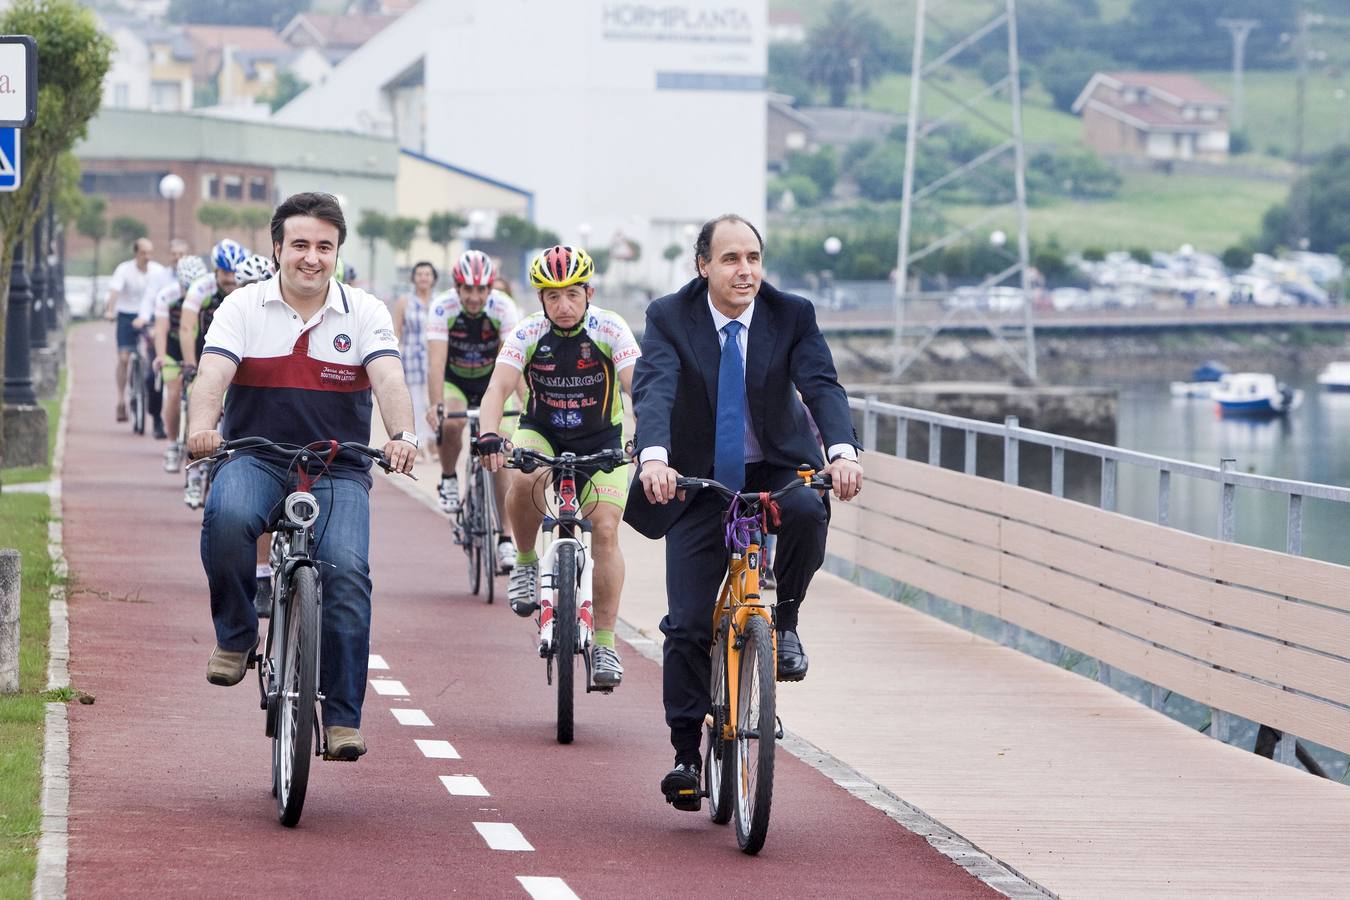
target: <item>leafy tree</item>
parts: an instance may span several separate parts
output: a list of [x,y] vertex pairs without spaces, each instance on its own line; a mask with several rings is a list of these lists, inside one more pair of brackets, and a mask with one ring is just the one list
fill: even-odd
[[1288,200],[1269,209],[1263,218],[1263,228],[1260,243],[1262,249],[1271,250],[1281,246],[1294,246],[1294,220],[1291,211],[1297,203],[1306,206],[1309,249],[1318,252],[1336,252],[1339,247],[1350,242],[1350,145],[1342,145],[1332,149],[1304,176],[1291,187]]
[[[494,236],[495,240],[509,249],[519,252],[536,248],[553,246],[561,243],[561,238],[553,231],[540,228],[528,220],[518,216],[507,214],[498,218]],[[586,248],[594,261],[597,252]]]
[[273,113],[278,110],[309,87],[309,83],[299,78],[292,72],[284,69],[277,77],[273,92],[268,102]]
[[874,147],[853,169],[853,178],[864,198],[874,201],[900,200],[903,193],[903,178],[905,159],[905,149],[903,145],[894,141],[888,141]]
[[608,271],[612,262],[612,252],[607,248],[597,248],[588,252],[592,259],[596,275],[601,276],[605,275]]
[[1084,261],[1091,262],[1100,262],[1105,260],[1105,251],[1099,247],[1088,247],[1083,250],[1081,256]]
[[[55,176],[63,157],[86,132],[87,124],[97,111],[101,101],[103,79],[109,67],[113,44],[99,29],[92,12],[72,0],[16,0],[0,17],[0,34],[33,35],[39,48],[37,71],[38,96],[36,121],[23,134],[24,177],[17,190],[0,195],[0,371],[4,361],[5,334],[12,265],[18,243],[28,238],[38,217],[42,215],[57,186]],[[0,437],[0,460],[3,456],[3,437]]]
[[367,209],[361,212],[361,216],[356,229],[358,235],[367,241],[370,263],[370,284],[375,285],[376,240],[388,237],[390,218],[377,210]]
[[1134,261],[1150,265],[1152,264],[1152,253],[1147,248],[1137,246],[1129,249],[1128,253]]
[[839,166],[833,147],[827,145],[812,153],[801,151],[793,151],[788,154],[787,165],[789,174],[805,176],[815,183],[821,197],[828,198],[832,193],[839,174]]
[[835,0],[826,11],[822,21],[809,31],[806,46],[806,76],[811,83],[827,88],[829,106],[840,107],[845,105],[850,89],[856,85],[865,88],[892,65],[896,54],[894,39],[876,16],[858,5],[854,0]]
[[821,200],[821,194],[819,186],[811,179],[804,175],[792,174],[781,179],[781,186],[783,191],[790,191],[797,206],[806,207],[812,207],[818,205]]
[[1052,50],[1039,65],[1037,72],[1040,83],[1050,95],[1056,108],[1065,112],[1071,111],[1072,105],[1094,74],[1100,71],[1109,71],[1115,67],[1114,61],[1106,54],[1070,46]]
[[767,87],[770,91],[791,96],[799,103],[809,103],[812,98],[813,90],[808,74],[808,60],[807,49],[801,44],[776,42],[769,45],[768,56]]
[[1105,199],[1116,196],[1123,182],[1119,173],[1088,149],[1075,149],[1043,150],[1035,153],[1028,162],[1027,172],[1029,189],[1033,194],[1066,196],[1078,199]]
[[239,217],[234,207],[223,203],[208,202],[200,205],[197,210],[196,217],[199,222],[210,230],[213,243],[217,238],[219,231],[234,227],[239,223]]
[[129,248],[131,244],[148,234],[148,228],[144,222],[133,217],[124,215],[113,219],[109,227],[112,237],[121,244]]
[[1235,271],[1247,270],[1251,265],[1253,260],[1253,252],[1247,247],[1240,245],[1233,245],[1224,250],[1220,258],[1223,264],[1227,269]]
[[410,259],[406,257],[418,229],[422,224],[420,220],[410,217],[393,217],[388,220],[385,239],[394,250],[405,254],[405,263],[411,265]]
[[468,220],[457,213],[448,211],[429,214],[427,221],[428,237],[432,242],[441,246],[443,253],[443,269],[448,272],[450,268],[450,246],[456,238],[459,231],[468,224]]
[[259,247],[258,238],[258,230],[270,226],[272,211],[269,207],[261,206],[246,206],[239,210],[237,216],[238,224],[248,231],[249,235],[250,246],[257,252]]
[[275,29],[282,27],[298,13],[310,8],[310,0],[231,0],[227,4],[216,0],[170,0],[167,17],[171,22],[188,24],[241,25],[263,26]]
[[1231,63],[1231,42],[1215,21],[1221,17],[1259,19],[1262,25],[1251,33],[1246,50],[1246,64],[1255,69],[1289,64],[1289,45],[1280,38],[1297,30],[1296,17],[1299,4],[1287,2],[1272,3],[1267,0],[1132,0],[1128,18],[1118,25],[1122,32],[1121,46],[1130,48],[1132,59],[1140,68],[1151,69],[1177,68],[1187,70],[1227,68]]
[[85,197],[77,213],[75,224],[77,232],[93,242],[93,275],[92,296],[95,300],[99,297],[97,279],[98,280],[101,242],[108,236],[108,223],[106,217],[106,200],[102,196],[90,195]]
[[[1009,62],[1006,50],[1002,49],[997,49],[989,52],[981,57],[977,66],[978,74],[987,85],[993,85],[1007,78]],[[1019,85],[1024,90],[1028,87],[1032,80],[1034,72],[1033,67],[1025,60],[1020,60],[1019,71]]]

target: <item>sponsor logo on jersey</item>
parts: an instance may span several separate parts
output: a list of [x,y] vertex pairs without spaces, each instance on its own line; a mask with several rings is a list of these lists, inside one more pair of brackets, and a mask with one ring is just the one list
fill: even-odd
[[580,427],[582,423],[581,413],[574,410],[555,410],[550,417],[550,422],[553,427],[559,429],[574,429]]
[[338,352],[348,352],[351,348],[352,343],[350,337],[346,334],[337,334],[333,341],[333,345]]

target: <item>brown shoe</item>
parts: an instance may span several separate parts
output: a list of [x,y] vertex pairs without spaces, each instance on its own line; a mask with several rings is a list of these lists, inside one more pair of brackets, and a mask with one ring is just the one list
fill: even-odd
[[116,408],[116,421],[120,423],[127,422],[129,419],[127,408],[125,404],[119,403]]
[[207,676],[208,682],[221,686],[232,686],[242,681],[248,668],[252,667],[254,653],[257,646],[257,638],[249,651],[227,651],[217,645],[208,661]]
[[326,750],[323,759],[333,761],[355,761],[367,752],[367,747],[359,729],[343,726],[326,726],[325,731],[325,738]]

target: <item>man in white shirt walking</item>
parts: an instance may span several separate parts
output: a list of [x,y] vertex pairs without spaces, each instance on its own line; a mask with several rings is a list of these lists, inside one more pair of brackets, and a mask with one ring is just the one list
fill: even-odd
[[154,245],[146,238],[139,238],[133,244],[133,258],[119,264],[115,270],[110,283],[105,315],[108,320],[115,320],[117,324],[116,336],[118,357],[116,369],[117,397],[116,417],[119,422],[127,421],[128,415],[125,400],[127,377],[130,358],[146,322],[141,316],[143,300],[150,284],[160,281],[163,266],[151,260]]

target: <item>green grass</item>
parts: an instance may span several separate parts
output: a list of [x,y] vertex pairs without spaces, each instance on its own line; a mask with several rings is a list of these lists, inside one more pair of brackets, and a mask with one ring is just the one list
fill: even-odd
[[[1054,109],[1048,94],[1038,86],[1032,85],[1024,93],[1023,118],[1024,138],[1030,144],[1070,144],[1082,142],[1082,126],[1079,118]],[[867,107],[904,116],[908,109],[911,78],[907,75],[889,74],[875,82],[869,89],[864,102]],[[986,85],[975,75],[966,71],[953,70],[943,74],[941,86],[960,97],[970,97],[984,89]],[[936,118],[949,112],[957,105],[936,90],[926,89],[921,102],[924,119]],[[974,107],[999,124],[1007,123],[1010,117],[1008,101],[1002,95],[984,99]],[[962,114],[961,119],[973,133],[990,138],[1004,139],[1007,135],[967,112]]]
[[0,696],[0,898],[23,898],[30,895],[36,860],[36,849],[41,817],[39,799],[44,720],[49,613],[48,606],[49,588],[55,578],[46,548],[50,505],[48,496],[0,492],[0,533],[6,546],[20,550],[22,571],[20,636],[20,693]]
[[48,464],[43,466],[29,467],[13,467],[0,469],[0,484],[19,484],[41,482],[49,480],[51,476],[51,467],[50,463],[59,424],[61,399],[64,395],[66,388],[67,369],[63,366],[60,371],[57,392],[55,398],[38,401],[46,411],[48,423]]
[[[1067,251],[1094,246],[1109,250],[1145,245],[1152,249],[1175,249],[1186,242],[1203,251],[1216,253],[1259,231],[1261,217],[1269,206],[1285,197],[1288,188],[1280,182],[1236,177],[1167,175],[1150,172],[1126,172],[1120,194],[1111,200],[1092,202],[1063,201],[1029,210],[1029,229],[1034,240],[1055,236]],[[984,207],[947,206],[944,211],[956,222],[969,222],[987,211]],[[1015,227],[1010,215],[1006,221],[991,224],[988,229]]]
[[[1248,71],[1244,78],[1244,94],[1247,132],[1254,152],[1264,154],[1275,148],[1279,155],[1292,155],[1294,144],[1296,77],[1293,71]],[[1335,144],[1350,142],[1350,77],[1333,78],[1323,72],[1310,72],[1307,85],[1305,123],[1305,150],[1310,155],[1321,154]],[[1233,81],[1228,73],[1196,73],[1202,80],[1231,98]],[[1344,99],[1337,100],[1334,93],[1339,89],[1345,93]]]

